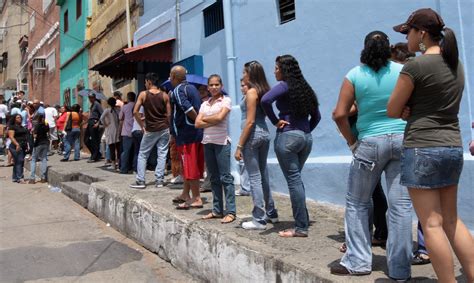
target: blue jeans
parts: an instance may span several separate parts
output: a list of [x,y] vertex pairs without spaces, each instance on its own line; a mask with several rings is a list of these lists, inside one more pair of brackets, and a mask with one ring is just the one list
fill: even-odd
[[133,144],[134,151],[133,164],[133,169],[136,173],[137,169],[137,164],[140,147],[141,141],[143,137],[143,135],[142,131],[138,130],[132,132]]
[[213,197],[213,207],[212,212],[216,215],[220,215],[224,213],[223,198],[223,192],[225,195],[226,213],[236,215],[235,194],[235,189],[233,183],[234,179],[230,172],[230,165],[231,145],[228,143],[227,145],[207,144],[204,145],[204,155],[207,168],[210,178]]
[[41,168],[40,166],[41,174],[41,179],[46,179],[47,163],[47,157],[49,144],[43,144],[35,147],[34,147],[30,166],[31,172],[30,178],[31,180],[35,180],[36,174],[36,165],[37,159],[41,159]]
[[241,192],[248,193],[250,194],[250,184],[249,175],[243,160],[240,160],[238,164],[239,168],[240,182],[240,188]]
[[24,160],[25,154],[24,150],[20,149],[19,151],[16,151],[16,147],[12,142],[9,147],[9,149],[12,155],[14,162],[12,177],[12,181],[14,182],[18,182],[22,179],[24,178]]
[[412,220],[411,216],[412,204],[406,187],[400,185],[400,160],[403,134],[389,134],[362,139],[354,154],[350,169],[346,201],[345,224],[345,231],[347,246],[347,250],[340,263],[352,272],[366,272],[372,270],[371,235],[369,229],[369,215],[372,205],[370,199],[383,171],[386,178],[388,207],[387,216],[388,233],[387,246],[387,257],[388,273],[391,278],[406,279],[411,276],[412,242]]
[[80,158],[80,129],[78,128],[73,128],[72,130],[67,133],[65,140],[65,150],[64,159],[69,159],[71,151],[72,146],[74,143],[74,160],[79,160]]
[[268,131],[257,129],[254,131],[246,142],[242,152],[245,166],[248,173],[252,197],[254,206],[252,212],[253,220],[262,224],[266,224],[265,216],[267,215],[271,218],[277,218],[278,214],[272,196],[269,184],[269,178],[267,168],[267,159],[269,148],[270,140]]
[[290,130],[292,131],[281,132],[277,132],[274,144],[275,151],[279,164],[287,182],[292,206],[293,216],[295,220],[295,231],[301,233],[308,234],[309,218],[306,206],[305,188],[301,178],[301,172],[308,157],[311,151],[313,142],[311,134],[298,130]]
[[126,136],[122,136],[122,150],[120,158],[120,173],[128,173],[132,166],[130,164],[131,155],[133,148],[133,137]]
[[145,172],[148,158],[152,150],[156,147],[157,153],[157,165],[155,169],[155,178],[156,182],[163,182],[164,177],[164,173],[166,162],[166,158],[168,150],[169,138],[170,138],[169,129],[165,129],[157,132],[146,132],[143,136],[140,147],[137,164],[137,173],[136,177],[137,181],[145,181]]

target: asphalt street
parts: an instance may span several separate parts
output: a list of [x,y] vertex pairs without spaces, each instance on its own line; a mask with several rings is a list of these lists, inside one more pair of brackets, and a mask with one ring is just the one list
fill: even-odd
[[177,270],[171,265],[116,231],[61,193],[52,191],[48,184],[22,185],[11,182],[11,167],[0,167],[0,282],[146,282],[194,282],[190,277]]

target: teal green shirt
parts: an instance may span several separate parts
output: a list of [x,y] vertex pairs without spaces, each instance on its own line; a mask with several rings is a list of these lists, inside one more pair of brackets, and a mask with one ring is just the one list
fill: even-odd
[[349,71],[346,77],[352,84],[355,90],[355,97],[358,108],[358,117],[356,127],[359,134],[357,139],[362,139],[366,137],[397,133],[404,133],[406,122],[400,119],[395,119],[387,117],[387,106],[388,100],[394,88],[403,65],[390,61],[385,67],[376,72],[366,65],[358,66]]

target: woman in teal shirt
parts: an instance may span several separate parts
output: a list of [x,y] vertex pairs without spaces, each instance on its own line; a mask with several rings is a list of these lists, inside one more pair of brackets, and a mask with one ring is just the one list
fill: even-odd
[[[388,197],[388,207],[387,220],[389,229],[387,243],[387,259],[389,278],[405,280],[411,276],[411,261],[412,253],[411,214],[412,206],[407,189],[399,184],[400,174],[400,155],[405,122],[400,119],[387,118],[386,104],[398,78],[402,65],[389,60],[391,56],[389,40],[386,34],[380,31],[373,31],[366,36],[360,60],[363,64],[350,70],[343,83],[334,115],[338,127],[353,154],[353,162],[351,163],[346,200],[346,215],[345,213],[347,251],[341,260],[340,264],[331,267],[331,273],[338,275],[361,275],[370,274],[372,269],[371,237],[369,229],[369,216],[372,205],[371,198],[375,187],[380,179],[382,172],[385,172]],[[358,108],[358,119],[356,125],[358,137],[354,136],[350,128],[348,119],[350,108],[356,101]]]

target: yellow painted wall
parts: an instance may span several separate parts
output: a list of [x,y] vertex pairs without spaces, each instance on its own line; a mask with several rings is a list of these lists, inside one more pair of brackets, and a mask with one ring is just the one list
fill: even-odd
[[[112,29],[107,30],[107,26],[111,24],[123,14],[125,15],[125,0],[107,0],[99,6],[98,1],[92,1],[92,14],[88,24],[87,34],[93,42],[89,49],[89,68],[103,61],[121,49],[127,46],[127,34],[126,17],[123,16]],[[92,88],[93,82],[100,81],[103,93],[107,96],[111,96],[113,92],[112,87],[112,78],[100,76],[97,71],[89,71],[89,87]],[[133,35],[138,27],[139,13],[138,7],[132,8],[136,5],[135,0],[130,0],[131,12],[130,10],[131,26],[130,32],[131,36],[131,41],[133,41]],[[126,93],[135,90],[135,81],[132,81],[131,83],[119,89],[123,94],[123,99],[125,99]]]

